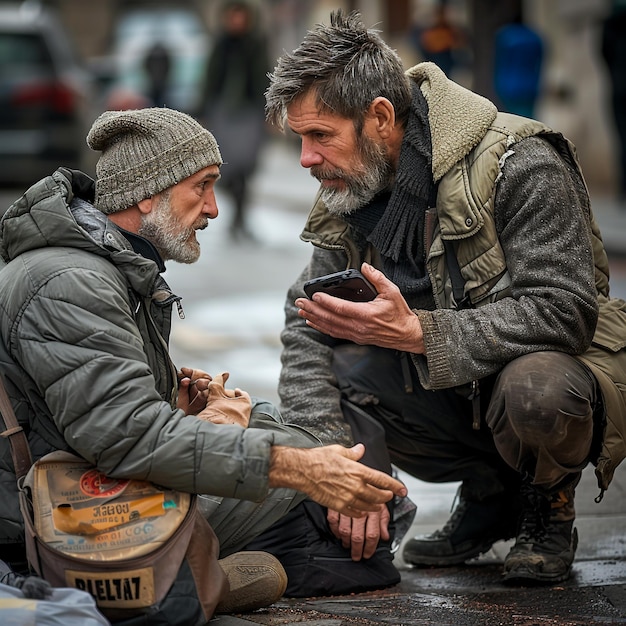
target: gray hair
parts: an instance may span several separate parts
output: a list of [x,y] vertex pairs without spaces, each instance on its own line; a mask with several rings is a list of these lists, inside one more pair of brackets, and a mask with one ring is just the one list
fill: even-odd
[[315,90],[320,111],[330,111],[353,121],[358,132],[362,129],[366,113],[372,101],[379,96],[387,98],[394,107],[397,119],[402,123],[407,119],[411,98],[410,86],[399,55],[385,43],[376,30],[366,28],[358,12],[354,11],[346,16],[340,8],[330,14],[330,26],[319,24],[307,33],[302,43],[291,53],[284,53],[279,59],[273,73],[269,75],[270,85],[266,92],[266,116],[268,121],[282,129],[285,121],[287,108],[293,101],[304,95],[311,89]]

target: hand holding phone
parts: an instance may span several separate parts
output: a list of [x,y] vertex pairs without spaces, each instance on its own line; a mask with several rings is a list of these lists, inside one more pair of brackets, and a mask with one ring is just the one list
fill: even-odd
[[343,271],[323,276],[307,281],[303,287],[306,294],[310,299],[317,292],[322,292],[337,297],[355,302],[365,302],[373,300],[377,296],[377,292],[373,285],[356,268]]

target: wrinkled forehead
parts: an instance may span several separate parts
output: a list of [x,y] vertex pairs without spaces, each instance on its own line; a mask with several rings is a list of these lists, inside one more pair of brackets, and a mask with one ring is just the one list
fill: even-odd
[[332,117],[357,123],[354,117],[341,112],[335,107],[325,100],[319,89],[312,87],[295,96],[287,106],[286,109],[287,117],[295,111],[306,111],[311,114],[316,114],[320,117]]
[[287,124],[291,130],[299,134],[308,134],[313,132],[317,132],[329,134],[343,130],[347,127],[355,128],[352,120],[337,113],[330,108],[320,103],[315,92],[310,92],[291,102],[287,109]]

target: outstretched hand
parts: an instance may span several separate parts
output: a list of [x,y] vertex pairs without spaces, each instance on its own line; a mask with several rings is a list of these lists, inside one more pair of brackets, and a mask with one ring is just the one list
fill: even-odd
[[320,504],[349,517],[362,517],[369,512],[380,511],[384,504],[396,495],[403,497],[407,494],[406,488],[401,482],[386,474],[368,467],[358,462],[363,456],[365,448],[361,443],[350,448],[334,445],[305,449],[276,446],[272,447],[269,474],[269,483],[271,487],[288,487],[301,491]]
[[361,345],[371,345],[417,353],[424,353],[423,334],[419,320],[409,307],[397,286],[371,265],[364,263],[361,268],[363,275],[377,288],[378,296],[370,302],[356,303],[322,293],[315,293],[312,299],[299,298],[294,302],[299,309],[298,314],[305,319],[308,325],[323,333],[339,339],[345,339]]

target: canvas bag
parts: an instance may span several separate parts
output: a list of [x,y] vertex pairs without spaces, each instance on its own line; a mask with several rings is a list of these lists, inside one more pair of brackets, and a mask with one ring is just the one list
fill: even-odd
[[219,543],[211,527],[198,511],[195,495],[168,490],[144,481],[109,479],[80,457],[61,451],[50,453],[32,464],[26,437],[15,416],[2,381],[0,379],[0,407],[7,429],[1,434],[9,439],[18,483],[20,503],[25,526],[25,542],[28,562],[35,572],[55,587],[75,587],[89,592],[94,598],[99,609],[111,621],[132,624],[179,624],[186,626],[205,624],[212,616],[219,601],[228,592],[228,581],[218,562]]

